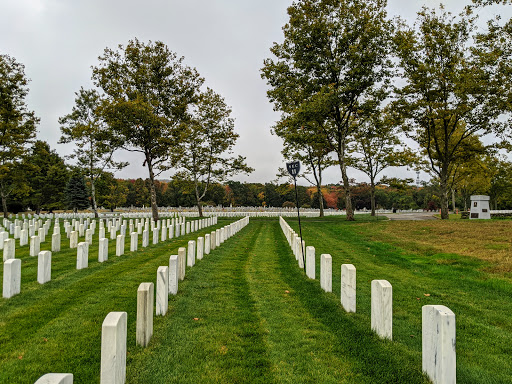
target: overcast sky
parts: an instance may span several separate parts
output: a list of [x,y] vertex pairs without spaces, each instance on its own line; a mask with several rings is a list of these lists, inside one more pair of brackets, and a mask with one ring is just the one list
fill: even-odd
[[[242,181],[265,182],[275,179],[277,168],[283,165],[280,139],[271,135],[270,128],[279,117],[266,97],[266,85],[259,75],[264,59],[271,56],[269,50],[273,43],[283,41],[282,27],[288,20],[286,11],[292,0],[144,0],[0,0],[0,54],[8,54],[24,65],[26,74],[31,79],[28,106],[42,119],[38,129],[38,139],[45,140],[61,155],[72,153],[72,145],[57,145],[60,135],[58,118],[71,112],[76,92],[82,87],[91,89],[91,67],[98,64],[97,58],[106,47],[114,48],[136,37],[143,42],[160,40],[180,56],[184,56],[186,64],[196,68],[205,79],[207,85],[223,96],[232,108],[236,131],[241,135],[234,151],[247,157],[248,164],[256,170],[251,176],[236,178]],[[389,15],[400,15],[413,23],[417,11],[424,5],[436,8],[440,1],[389,0]],[[118,159],[130,162],[130,166],[116,173],[116,178],[147,178],[147,171],[142,165],[143,159],[135,153],[119,153]],[[332,168],[325,174],[324,183],[337,183],[341,178],[338,169]],[[413,170],[401,169],[386,172],[391,176],[416,178]],[[458,0],[444,1],[448,10],[459,13],[465,2]],[[482,23],[496,12],[503,12],[503,7],[484,10],[481,16]],[[360,181],[367,181],[363,174],[354,171],[349,175]],[[164,173],[161,178],[170,177]]]

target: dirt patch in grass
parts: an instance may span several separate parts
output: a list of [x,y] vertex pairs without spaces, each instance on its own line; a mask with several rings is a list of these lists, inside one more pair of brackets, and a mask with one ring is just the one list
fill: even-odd
[[[427,253],[435,252],[450,253],[477,258],[489,262],[490,266],[484,268],[488,272],[498,274],[503,276],[512,277],[512,221],[444,221],[439,220],[435,221],[422,222],[408,221],[392,221],[384,223],[378,234],[374,232],[372,238],[384,236],[383,240],[391,242],[407,249],[421,250]],[[449,261],[444,259],[443,263]]]

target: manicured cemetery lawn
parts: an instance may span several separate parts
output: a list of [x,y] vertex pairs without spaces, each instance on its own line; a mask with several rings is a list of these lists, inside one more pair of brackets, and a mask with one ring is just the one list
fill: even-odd
[[[375,221],[357,216],[357,222],[344,222],[342,218],[303,219],[303,237],[307,244],[316,247],[318,272],[320,253],[330,253],[333,258],[333,295],[339,297],[340,287],[340,264],[353,263],[357,269],[357,309],[360,320],[370,327],[370,281],[376,279],[386,279],[393,285],[393,341],[412,352],[421,352],[421,306],[428,304],[439,304],[448,306],[456,314],[457,344],[457,383],[512,383],[512,276],[510,267],[512,263],[512,221],[497,220],[483,221],[476,220],[407,222],[393,221]],[[298,226],[296,220],[286,220],[298,232]],[[422,361],[418,353],[418,365]]]
[[317,281],[306,279],[296,264],[276,219],[251,219],[251,224],[191,270],[178,295],[170,300],[170,314],[157,325],[153,342],[148,349],[137,348],[132,351],[128,368],[128,383],[196,383],[201,382],[235,383],[239,382],[258,383],[426,383],[422,375],[419,353],[403,345],[377,339],[365,322],[368,316],[346,314],[341,308],[335,295],[322,293]]
[[[512,282],[507,271],[495,268],[497,263],[477,258],[477,251],[467,255],[443,248],[446,242],[441,233],[453,228],[453,242],[462,245],[471,237],[489,233],[482,245],[482,251],[501,252],[506,230],[491,228],[494,222],[452,222],[443,230],[438,222],[388,222],[357,216],[357,222],[347,222],[341,217],[303,219],[303,236],[307,244],[316,247],[317,280],[309,280],[299,268],[276,219],[252,219],[249,225],[187,271],[177,296],[170,296],[168,316],[154,318],[154,336],[147,348],[135,347],[136,292],[140,282],[155,282],[157,266],[168,264],[168,258],[189,241],[235,220],[219,219],[219,225],[142,250],[116,258],[114,241],[109,242],[109,261],[97,264],[97,233],[89,254],[89,269],[76,271],[76,250],[68,250],[63,234],[63,251],[52,255],[52,281],[41,287],[36,281],[37,259],[28,257],[28,245],[15,256],[22,259],[22,293],[8,300],[0,298],[0,383],[32,383],[46,372],[73,372],[76,383],[99,383],[101,323],[109,311],[128,311],[127,383],[234,383],[238,382],[287,383],[427,383],[421,371],[421,306],[427,304],[444,304],[457,315],[457,374],[459,383],[512,383]],[[393,286],[393,341],[382,340],[370,331],[370,282],[374,279],[387,279]],[[357,313],[347,314],[339,303],[341,263],[353,263],[357,269]],[[321,252],[333,256],[333,293],[322,292],[318,281]],[[286,220],[298,232],[296,218]],[[423,228],[434,238],[429,244]],[[466,234],[459,240],[458,230]]]
[[[0,383],[33,383],[42,375],[49,372],[69,372],[75,374],[75,383],[99,383],[101,332],[101,325],[106,315],[111,311],[128,311],[128,349],[133,348],[135,344],[136,294],[140,282],[155,282],[157,268],[161,265],[168,265],[169,255],[178,253],[178,247],[187,247],[187,242],[235,220],[219,219],[218,225],[209,227],[194,233],[154,245],[142,249],[142,235],[139,236],[138,252],[130,253],[130,236],[125,239],[125,256],[115,257],[115,240],[109,240],[109,260],[98,264],[98,227],[92,244],[89,248],[89,268],[76,271],[76,249],[69,249],[69,242],[62,227],[62,252],[52,253],[52,280],[41,286],[37,281],[37,257],[29,257],[29,246],[20,247],[17,240],[16,257],[22,259],[22,274],[21,293],[9,299],[0,298]],[[51,250],[51,228],[50,234],[41,245],[41,250]],[[0,271],[3,277],[3,264]]]

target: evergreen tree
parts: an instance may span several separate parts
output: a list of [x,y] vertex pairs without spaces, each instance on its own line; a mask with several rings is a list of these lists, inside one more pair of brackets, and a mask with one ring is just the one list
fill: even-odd
[[82,174],[75,172],[71,177],[68,182],[66,186],[66,199],[68,208],[72,209],[76,214],[79,209],[87,209],[90,205],[85,180]]

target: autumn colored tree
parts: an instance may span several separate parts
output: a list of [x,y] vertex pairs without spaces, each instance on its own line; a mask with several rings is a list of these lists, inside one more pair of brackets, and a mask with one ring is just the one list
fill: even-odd
[[20,173],[15,171],[27,152],[28,148],[36,133],[36,127],[39,122],[33,111],[28,111],[25,101],[29,90],[27,86],[29,81],[26,77],[24,71],[24,66],[8,55],[0,55],[0,195],[4,217],[7,217],[7,200],[14,193],[23,189],[28,193],[28,189],[24,183]]
[[103,55],[99,57],[99,64],[93,68],[93,79],[96,85],[104,91],[105,97],[101,110],[103,116],[115,135],[124,143],[123,148],[127,150],[142,153],[144,160],[143,164],[148,170],[150,183],[149,187],[153,220],[158,220],[158,211],[155,184],[155,177],[170,167],[169,158],[170,154],[179,148],[183,130],[190,121],[190,107],[199,100],[199,90],[203,82],[197,71],[183,64],[183,58],[179,58],[161,41],[144,43],[135,38],[125,46],[120,45],[117,50],[106,48]]

